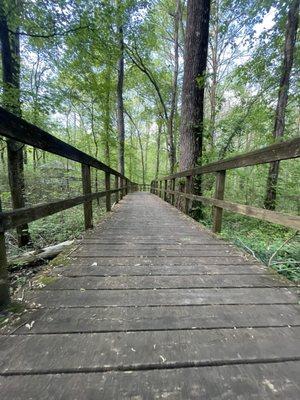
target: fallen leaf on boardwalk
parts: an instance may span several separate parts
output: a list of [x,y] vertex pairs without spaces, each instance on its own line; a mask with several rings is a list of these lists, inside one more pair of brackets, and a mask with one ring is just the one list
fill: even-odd
[[97,266],[97,262],[94,262],[94,264],[93,262],[91,266]]
[[35,321],[30,322],[32,323],[28,323],[24,326],[28,329],[31,330],[35,322]]
[[84,288],[80,288],[80,291],[83,292],[86,290]]
[[160,357],[164,363],[166,361],[166,357],[165,359],[161,354]]

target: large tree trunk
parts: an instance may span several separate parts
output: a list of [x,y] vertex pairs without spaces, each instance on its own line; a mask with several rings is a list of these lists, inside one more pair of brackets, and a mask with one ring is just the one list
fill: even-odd
[[[275,114],[275,121],[273,133],[274,139],[279,139],[284,135],[285,123],[285,114],[288,98],[288,93],[290,80],[290,76],[293,63],[294,51],[296,39],[299,17],[299,0],[294,0],[291,5],[288,15],[286,28],[283,63],[279,89],[277,106]],[[264,203],[265,207],[270,210],[274,210],[276,206],[277,185],[279,172],[279,161],[270,163],[270,164],[267,182],[267,186],[266,195]]]
[[118,72],[117,95],[117,112],[118,128],[119,150],[119,172],[125,176],[124,150],[125,144],[125,134],[124,113],[123,94],[124,72],[124,48],[123,27],[119,26],[118,30],[119,36],[119,47],[120,55],[118,63]]
[[[15,27],[16,33],[9,33],[8,22],[4,10],[2,0],[0,1],[0,29],[1,49],[2,63],[3,85],[3,103],[6,109],[12,112],[17,116],[21,116],[20,97],[20,49],[18,29]],[[12,140],[7,140],[8,170],[9,180],[13,209],[21,208],[25,206],[25,189],[24,172],[23,167],[24,163],[23,144]],[[30,242],[30,238],[28,230],[28,225],[25,224],[17,228],[18,244],[20,246],[26,245]]]
[[[188,0],[187,7],[187,21],[185,38],[184,71],[182,95],[181,125],[180,136],[180,171],[192,168],[201,163],[203,139],[204,94],[205,73],[207,62],[209,24],[210,8],[210,0]],[[191,189],[193,193],[201,195],[201,178],[193,179]],[[198,206],[199,212],[195,211],[193,216],[197,218],[201,217],[201,211]]]
[[187,22],[185,40],[184,71],[182,97],[181,125],[180,146],[180,170],[185,170],[193,167],[197,164],[201,162],[203,134],[203,117],[204,95],[204,83],[207,60],[208,37],[210,5],[210,0],[188,0],[187,7]]

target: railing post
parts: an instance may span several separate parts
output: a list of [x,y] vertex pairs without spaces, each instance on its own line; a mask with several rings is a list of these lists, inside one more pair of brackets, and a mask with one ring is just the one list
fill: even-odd
[[[0,307],[7,305],[10,301],[9,283],[8,280],[8,270],[6,250],[5,243],[5,234],[4,232],[0,232]],[[0,201],[0,212],[2,211],[1,202],[1,198]]]
[[[216,185],[215,194],[214,198],[222,200],[224,199],[225,181],[226,174],[226,170],[221,171],[217,172],[216,179]],[[213,229],[212,229],[214,233],[219,233],[221,230],[223,209],[219,207],[213,206]]]
[[167,201],[167,188],[168,180],[165,180],[164,183],[164,196],[163,197],[164,201]]
[[[171,181],[171,190],[174,191],[175,191],[175,179],[174,177]],[[174,207],[175,201],[175,194],[173,194],[175,193],[171,194],[171,203]]]
[[[83,195],[87,195],[91,194],[91,179],[90,166],[84,164],[80,164],[82,165],[82,181]],[[90,229],[93,227],[92,216],[92,200],[88,200],[84,202],[84,218],[85,230]]]
[[128,193],[128,181],[125,177],[125,195],[129,194]]
[[[192,183],[192,176],[186,176],[185,193],[189,194],[191,193]],[[189,212],[190,204],[191,200],[185,197],[185,213],[188,214]]]
[[105,190],[107,191],[106,196],[106,210],[107,212],[111,211],[111,201],[110,184],[110,173],[106,172],[105,173]]
[[115,193],[115,200],[117,204],[119,201],[119,190],[118,192],[119,186],[119,178],[116,174],[115,177],[115,188],[117,191]]
[[162,198],[162,180],[160,180],[159,183],[159,197]]

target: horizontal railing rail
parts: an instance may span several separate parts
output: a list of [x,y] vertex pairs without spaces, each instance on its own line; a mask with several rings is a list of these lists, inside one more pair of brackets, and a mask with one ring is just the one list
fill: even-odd
[[[65,199],[25,207],[7,211],[2,211],[0,202],[0,305],[7,303],[9,299],[9,295],[7,267],[7,257],[6,253],[4,232],[9,230],[73,207],[83,203],[84,219],[85,230],[93,227],[93,218],[92,201],[104,197],[106,198],[106,211],[111,211],[111,195],[116,193],[116,203],[130,191],[138,190],[138,184],[132,182],[125,176],[93,157],[83,152],[34,125],[20,118],[0,107],[0,135],[8,139],[16,141],[79,163],[81,164],[82,195]],[[91,178],[91,167],[105,172],[105,190],[92,193]],[[111,187],[111,175],[115,176],[114,188]]]
[[[171,204],[175,205],[176,196],[185,199],[184,209],[187,214],[189,211],[191,201],[198,201],[204,204],[213,207],[213,232],[218,233],[221,231],[223,209],[236,213],[292,228],[300,231],[300,216],[293,215],[269,210],[262,208],[230,202],[224,200],[226,170],[263,164],[278,161],[300,158],[300,138],[296,138],[291,140],[274,144],[264,148],[243,154],[227,159],[208,164],[160,178],[151,182],[151,192],[158,195],[166,201],[169,194]],[[192,178],[196,176],[211,173],[216,173],[216,179],[215,194],[213,198],[193,194],[191,182]],[[176,179],[181,179],[185,177],[185,192],[176,190]]]

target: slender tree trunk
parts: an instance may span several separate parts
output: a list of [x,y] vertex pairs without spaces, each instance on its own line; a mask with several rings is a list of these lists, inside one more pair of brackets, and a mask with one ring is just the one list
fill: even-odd
[[155,180],[159,179],[158,178],[160,165],[160,151],[161,143],[162,125],[160,121],[158,123],[157,141],[157,148],[156,163]]
[[124,148],[125,150],[125,133],[124,112],[123,95],[124,73],[124,44],[123,29],[122,25],[118,27],[119,39],[119,48],[120,56],[118,62],[118,72],[117,95],[117,119],[119,146],[119,172],[125,176]]
[[105,89],[106,87],[105,106],[104,122],[105,142],[105,161],[107,165],[110,165],[110,153],[109,140],[111,128],[111,117],[110,113],[111,113],[110,107],[111,85],[111,70],[110,65],[107,69],[106,78],[105,77],[106,81]]
[[212,78],[210,90],[210,123],[209,136],[211,149],[213,149],[214,145],[215,130],[217,109],[217,101],[216,97],[217,93],[218,75],[219,65],[218,53],[219,41],[219,0],[215,0],[212,5],[213,23],[212,35],[210,43],[211,55]]
[[169,117],[167,122],[168,126],[168,148],[170,167],[170,174],[174,173],[175,169],[176,161],[176,150],[174,138],[174,118],[176,109],[177,97],[178,78],[179,64],[179,24],[181,12],[181,7],[180,0],[176,0],[176,9],[174,17],[174,64],[173,81],[172,88],[171,103]]
[[[1,49],[2,63],[3,85],[3,101],[5,108],[12,112],[17,116],[21,116],[20,96],[20,48],[18,30],[16,27],[16,34],[10,34],[9,32],[7,19],[4,10],[2,0],[0,2],[0,29]],[[25,191],[24,168],[24,163],[23,144],[12,140],[7,140],[8,170],[11,195],[13,209],[21,208],[25,206]],[[30,238],[28,230],[28,225],[25,224],[17,228],[18,244],[20,246],[26,245],[30,242]]]
[[[278,96],[278,100],[275,115],[275,121],[273,133],[274,140],[281,138],[284,134],[285,126],[285,115],[288,98],[288,92],[289,88],[291,71],[293,63],[294,52],[299,18],[299,0],[294,0],[291,4],[288,14],[286,29],[283,61]],[[276,202],[277,186],[279,171],[279,161],[270,163],[267,181],[267,187],[265,200],[264,203],[266,209],[273,210],[276,208]]]

